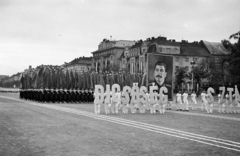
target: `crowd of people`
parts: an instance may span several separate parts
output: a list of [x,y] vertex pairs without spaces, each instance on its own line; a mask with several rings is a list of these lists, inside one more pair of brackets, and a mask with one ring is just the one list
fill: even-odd
[[[225,94],[223,98],[221,92],[217,95],[217,99],[213,99],[215,98],[210,94],[212,93],[208,93],[205,91],[204,90],[201,94],[201,98],[200,102],[201,106],[200,108],[203,112],[204,110],[208,113],[213,113],[213,105],[214,101],[217,101],[217,109],[218,113],[240,113],[240,102],[237,98],[236,100],[235,94],[232,95],[232,99],[230,99],[230,97],[228,93]],[[180,92],[176,94],[176,103],[177,111],[189,111],[189,106],[190,108],[191,106],[192,110],[196,110],[197,107],[196,107],[198,103],[196,99],[196,93],[193,91],[191,95],[191,105],[189,105],[188,94],[189,93],[185,92],[183,94]]]
[[[67,102],[70,101],[74,101],[78,98],[74,98],[77,95],[87,94],[91,97],[93,96],[93,92],[95,85],[99,84],[103,86],[106,84],[112,85],[118,83],[122,89],[125,85],[132,86],[133,82],[138,82],[141,84],[143,74],[137,73],[131,74],[121,70],[117,72],[109,71],[104,72],[100,71],[99,72],[91,71],[81,72],[75,69],[70,69],[59,66],[46,65],[42,65],[35,68],[28,69],[23,72],[20,77],[20,81],[22,85],[20,92],[20,98],[33,100],[40,101],[50,101],[48,102],[61,101]],[[82,99],[78,99],[77,101],[93,101],[90,97],[89,100]],[[56,95],[64,95],[64,98]],[[73,98],[75,99],[69,99]]]
[[143,74],[137,73],[131,74],[127,72],[119,70],[118,72],[110,71],[112,72],[106,71],[107,72],[98,71],[100,72],[95,71],[91,71],[81,72],[75,69],[70,69],[59,66],[46,65],[42,65],[35,68],[25,70],[20,77],[20,81],[22,85],[22,89],[59,89],[76,89],[85,90],[94,89],[95,85],[100,84],[104,86],[107,84],[113,85],[114,84],[119,84],[122,89],[124,85],[125,86],[132,86],[133,82],[138,82],[140,86],[142,80]]
[[[180,92],[176,94],[176,98],[172,101],[160,102],[161,95],[155,92],[153,97],[151,100],[149,92],[141,93],[139,97],[140,97],[140,101],[138,103],[134,103],[132,99],[133,99],[131,93],[125,94],[122,92],[118,92],[112,96],[111,92],[109,98],[105,92],[104,97],[103,103],[99,103],[95,102],[96,106],[95,107],[95,113],[98,114],[100,113],[101,105],[103,106],[106,114],[117,114],[121,109],[124,114],[126,114],[130,111],[131,113],[135,113],[139,110],[139,113],[144,113],[148,111],[152,114],[156,114],[158,112],[164,115],[166,110],[172,110],[172,103],[176,104],[176,111],[184,111],[189,112],[190,108],[193,111],[199,109],[208,113],[213,113],[214,108],[218,113],[240,113],[240,100],[236,98],[234,93],[231,100],[228,92],[223,98],[221,92],[217,96],[218,99],[214,99],[214,98],[210,92],[203,91],[201,94],[201,99],[197,101],[195,90],[189,95],[186,90],[183,94],[180,90]],[[214,102],[216,107],[213,107]],[[197,107],[199,104],[200,108]]]
[[93,90],[74,90],[76,89],[70,90],[72,89],[68,90],[59,89],[61,90],[55,89],[29,89],[25,90],[20,90],[20,95],[19,95],[21,99],[29,100],[44,103],[44,102],[49,103],[92,103],[94,100],[94,96]]
[[[8,89],[0,88],[0,92],[20,92],[20,98],[23,99],[41,102],[49,102],[56,103],[54,102],[72,103],[70,102],[79,103],[86,103],[94,101],[94,93],[95,85],[102,85],[105,90],[106,84],[109,84],[111,89],[113,84],[118,84],[121,91],[125,85],[131,88],[135,84],[139,87],[141,87],[144,74],[140,73],[131,74],[124,71],[112,72],[107,71],[105,72],[100,71],[98,72],[93,71],[81,72],[75,69],[68,69],[60,66],[42,65],[35,68],[26,70],[21,74],[20,81],[22,85],[22,89]],[[126,102],[126,97],[121,92],[117,93],[119,101],[115,101],[111,99],[104,100],[104,105],[106,113],[114,113],[121,108],[124,114],[128,112],[128,107],[134,114],[138,109],[141,114],[147,110],[149,110],[152,115],[159,111],[160,113],[164,114],[166,110],[171,110],[172,103],[176,103],[176,111],[189,111],[189,108],[196,111],[198,102],[201,106],[200,109],[209,113],[213,113],[213,109],[214,97],[205,91],[201,92],[201,101],[196,100],[196,94],[194,91],[190,94],[187,92],[180,92],[176,94],[176,98],[163,104],[158,102],[160,97],[155,95],[155,99],[150,99],[149,92],[146,92],[145,95],[141,95],[140,99],[146,99],[141,101],[146,101],[145,103],[141,102],[138,105],[131,102],[132,97],[129,93],[129,102]],[[232,100],[228,94],[224,94],[224,99],[220,93],[217,100],[219,113],[240,113],[240,106],[239,101],[235,100],[235,95],[232,95]]]

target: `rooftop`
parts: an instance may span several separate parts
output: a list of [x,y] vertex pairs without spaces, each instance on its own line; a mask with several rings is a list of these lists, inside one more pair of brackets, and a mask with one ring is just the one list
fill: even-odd
[[217,55],[227,55],[229,54],[229,50],[228,52],[227,50],[223,45],[221,42],[213,42],[203,41],[203,42],[207,49],[210,53],[210,54]]
[[196,46],[189,44],[185,44],[187,45],[181,45],[180,50],[180,55],[193,56],[200,56],[209,57],[210,55],[210,54],[206,49],[205,47],[201,46]]

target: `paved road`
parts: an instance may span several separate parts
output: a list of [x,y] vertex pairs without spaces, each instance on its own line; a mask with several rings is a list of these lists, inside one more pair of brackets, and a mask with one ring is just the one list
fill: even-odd
[[[122,125],[118,123],[123,120],[108,118],[103,118],[99,119],[92,115],[91,110],[89,115],[80,114],[75,111],[79,105],[61,105],[61,107],[74,107],[74,110],[69,111],[57,109],[59,105],[48,104],[42,105],[35,102],[27,101],[22,101],[10,95],[2,95],[8,98],[0,97],[0,156],[11,155],[11,156],[20,155],[24,156],[29,155],[39,156],[46,155],[64,156],[69,155],[151,155],[183,155],[187,154],[189,155],[196,154],[205,155],[209,154],[216,155],[239,155],[237,143],[232,151],[229,146],[224,143],[223,146],[227,148],[218,147],[222,142],[212,145],[213,138],[207,141],[203,139],[200,143],[199,136],[193,139],[193,136],[188,133],[184,133],[184,136],[179,136],[179,130],[190,131],[210,136],[218,137],[219,134],[229,134],[225,132],[227,130],[231,133],[237,133],[240,126],[234,125],[240,121],[225,121],[217,125],[209,124],[210,119],[203,117],[200,121],[199,116],[189,118],[189,115],[173,113],[164,116],[156,115],[156,116],[147,114],[143,115],[136,115],[117,116],[125,119]],[[149,123],[153,130],[144,128],[142,123],[137,127],[132,126],[132,121],[127,121],[127,119],[136,120],[140,120],[143,122]],[[163,133],[163,128],[154,126],[151,124],[157,124],[172,127],[176,130],[172,130],[166,134]],[[238,143],[239,135],[233,136],[222,136],[223,139],[230,139]],[[201,127],[194,125],[199,122],[203,122]],[[232,129],[225,128],[232,125]],[[212,130],[219,130],[218,134]],[[172,121],[169,120],[170,116]],[[81,109],[85,109],[83,106]],[[116,120],[118,122],[112,122]]]

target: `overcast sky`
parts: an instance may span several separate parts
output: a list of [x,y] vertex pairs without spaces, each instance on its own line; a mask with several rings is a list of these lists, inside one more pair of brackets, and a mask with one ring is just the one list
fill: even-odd
[[170,39],[194,41],[204,40],[208,41],[219,42],[224,39],[228,39],[230,35],[240,30],[240,0],[0,0],[0,75],[12,75],[22,71],[30,65],[34,68],[39,65],[44,64],[60,65],[65,62],[69,62],[77,57],[84,56],[91,56],[91,52],[97,50],[98,44],[105,38],[110,39],[110,35],[114,40],[134,40],[145,39],[149,37],[156,37],[160,35],[164,36]]

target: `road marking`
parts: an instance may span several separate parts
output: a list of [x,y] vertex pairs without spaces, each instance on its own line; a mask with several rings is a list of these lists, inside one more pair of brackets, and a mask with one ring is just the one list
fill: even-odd
[[74,109],[70,108],[67,108],[59,106],[47,104],[42,104],[29,101],[21,100],[13,98],[6,97],[2,97],[9,99],[41,107],[43,107],[60,111],[65,112],[71,113],[100,120],[107,121],[112,123],[119,124],[127,126],[145,130],[166,135],[179,138],[196,142],[226,149],[235,151],[240,152],[240,142],[236,142],[228,140],[200,135],[169,128],[163,127],[135,121],[113,117],[105,115],[97,115],[93,113]]
[[[210,117],[220,119],[231,120],[236,121],[240,121],[240,118],[229,117],[225,116],[214,115],[208,114],[203,114],[188,112],[183,112],[179,111],[181,112],[177,111],[166,111],[169,112],[177,114],[191,115],[195,116]],[[238,115],[240,115],[239,113]]]

